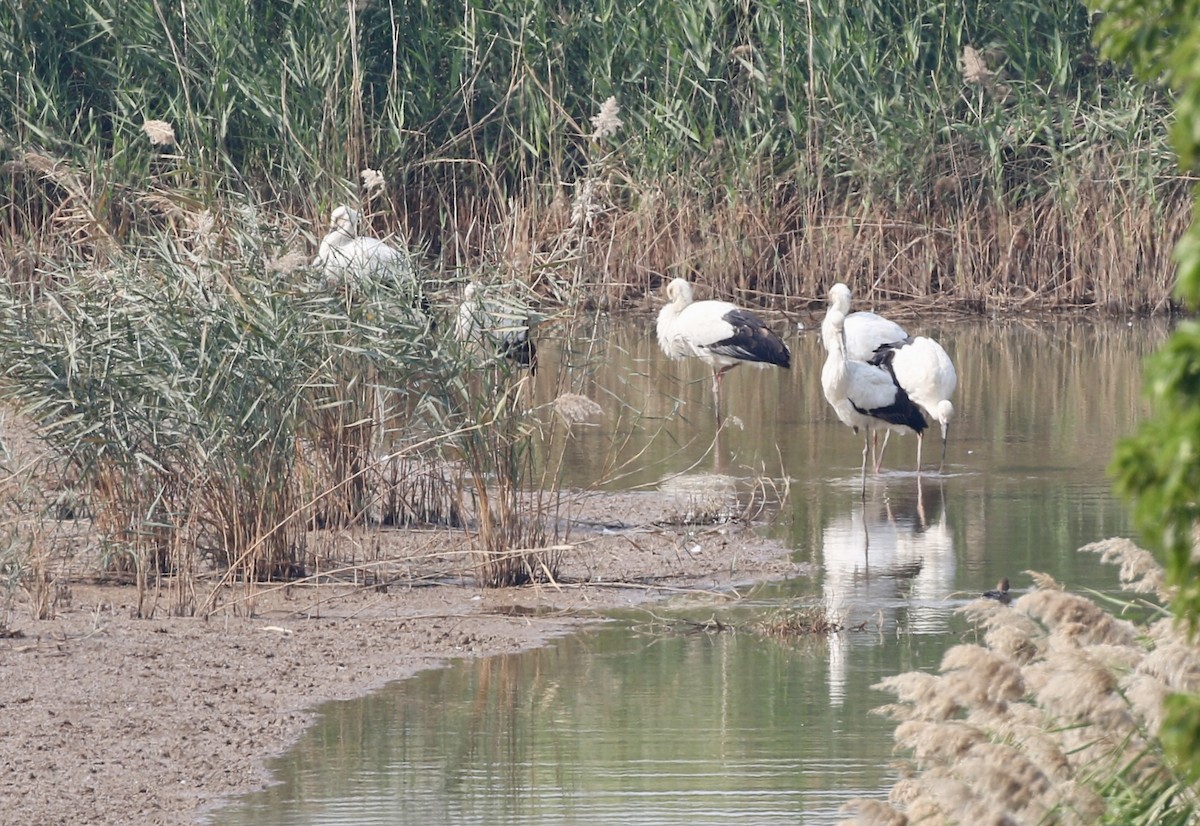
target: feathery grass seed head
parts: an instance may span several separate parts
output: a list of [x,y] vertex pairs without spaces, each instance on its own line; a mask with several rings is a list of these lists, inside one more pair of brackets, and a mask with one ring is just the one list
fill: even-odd
[[365,193],[368,199],[375,197],[384,191],[386,187],[386,181],[383,175],[379,171],[369,168],[364,168],[361,172],[361,177]]
[[960,721],[937,722],[921,720],[908,720],[896,726],[895,737],[898,746],[912,750],[919,765],[953,764],[976,746],[988,742],[986,736],[976,727]]
[[603,410],[599,404],[587,396],[573,393],[563,393],[554,400],[554,410],[569,424],[581,423],[603,416]]
[[999,704],[1018,699],[1024,694],[1024,684],[1019,666],[994,652],[980,646],[964,644],[953,647],[944,654],[941,666],[942,672],[954,672],[966,678],[969,674],[970,681],[975,685],[977,694],[990,704]]
[[159,146],[171,146],[175,144],[176,139],[173,127],[170,123],[160,120],[146,120],[141,127],[143,132],[150,141],[152,145]]
[[964,82],[971,85],[989,86],[995,74],[987,66],[982,54],[970,45],[965,45],[960,60],[960,67]]
[[1170,599],[1165,584],[1164,568],[1150,552],[1138,546],[1127,538],[1115,537],[1084,545],[1079,551],[1100,554],[1102,562],[1120,564],[1119,577],[1122,584],[1132,591],[1138,593],[1155,593],[1164,599]]
[[[963,708],[956,698],[954,691],[946,689],[945,678],[921,672],[910,672],[889,677],[872,687],[894,693],[902,703],[908,705],[907,719],[944,720],[954,718]],[[898,717],[904,712],[889,706],[889,713]]]
[[619,106],[614,95],[609,97],[603,103],[598,113],[590,119],[594,130],[591,137],[596,141],[615,134],[623,124],[619,116]]
[[846,802],[842,808],[842,812],[853,813],[854,817],[848,820],[841,821],[842,826],[905,826],[909,823],[909,819],[883,801],[870,799],[857,799]]
[[1130,623],[1116,619],[1085,597],[1059,590],[1040,589],[1023,596],[1013,604],[1015,608],[1041,620],[1051,632],[1072,640],[1081,645],[1098,644],[1130,645],[1136,640],[1136,631]]

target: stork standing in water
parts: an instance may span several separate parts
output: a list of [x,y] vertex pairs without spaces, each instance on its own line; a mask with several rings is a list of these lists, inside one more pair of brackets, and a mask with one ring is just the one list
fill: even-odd
[[[955,411],[949,398],[957,387],[957,375],[951,359],[942,346],[930,338],[921,336],[881,346],[877,351],[873,362],[889,370],[899,385],[929,418],[940,425],[942,445],[940,467],[944,467],[948,429]],[[919,473],[921,465],[922,434],[918,431],[917,465]]]
[[695,356],[713,368],[713,390],[718,421],[720,417],[720,385],[725,373],[744,362],[760,367],[776,365],[786,369],[790,367],[790,352],[781,338],[766,326],[758,316],[729,302],[713,300],[693,301],[693,289],[684,278],[675,278],[667,287],[668,303],[660,311],[657,321],[657,335],[660,346],[666,355],[674,359]]
[[[845,317],[844,332],[847,359],[856,361],[871,362],[875,359],[879,348],[909,339],[907,332],[898,324],[875,313],[863,311],[851,312],[851,290],[843,283],[837,283],[829,290],[829,309],[838,311]],[[889,428],[879,428],[873,431],[871,446],[872,461],[875,472],[879,471],[890,434]],[[878,435],[880,429],[884,432],[883,443],[880,447]]]
[[856,432],[864,430],[864,444],[862,456],[862,495],[865,500],[867,455],[875,430],[895,427],[911,430],[920,435],[927,425],[920,411],[886,368],[858,360],[848,359],[846,354],[845,327],[846,316],[837,308],[830,308],[822,325],[822,335],[827,357],[822,372],[822,386],[825,396],[841,421]]
[[531,374],[535,374],[537,365],[537,349],[531,334],[532,323],[527,314],[522,314],[518,307],[507,307],[484,299],[480,285],[473,282],[466,286],[456,319],[455,334],[459,341],[499,355],[529,369]]

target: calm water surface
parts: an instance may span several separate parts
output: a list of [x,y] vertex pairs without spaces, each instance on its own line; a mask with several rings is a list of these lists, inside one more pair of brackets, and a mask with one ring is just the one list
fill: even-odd
[[[582,432],[568,450],[569,485],[668,492],[681,503],[723,501],[731,512],[762,501],[760,479],[789,479],[781,504],[764,510],[762,531],[788,543],[796,559],[813,563],[815,577],[756,588],[733,607],[687,600],[655,608],[659,616],[745,622],[783,605],[823,604],[850,629],[825,640],[776,643],[747,634],[664,634],[639,612],[529,653],[461,663],[405,681],[362,700],[326,705],[319,723],[274,768],[281,784],[237,801],[211,819],[227,826],[287,824],[821,824],[838,822],[840,805],[854,796],[884,796],[893,779],[891,724],[869,711],[891,699],[870,687],[885,675],[932,668],[966,630],[954,610],[1007,574],[1018,591],[1030,586],[1026,570],[1046,571],[1074,589],[1115,590],[1115,572],[1074,549],[1090,541],[1131,531],[1104,473],[1114,442],[1141,417],[1140,361],[1167,333],[1158,323],[954,325],[922,330],[941,339],[958,366],[960,381],[945,470],[916,476],[914,438],[892,438],[882,475],[869,478],[865,503],[858,493],[862,442],[836,420],[820,394],[822,352],[814,330],[791,332],[792,371],[738,369],[726,378],[722,402],[731,425],[716,432],[707,367],[664,360],[645,320],[606,329],[602,364],[592,368],[589,392],[607,408],[605,426]],[[939,454],[936,433],[925,445],[927,468]],[[707,534],[698,530],[693,542],[704,554]]]

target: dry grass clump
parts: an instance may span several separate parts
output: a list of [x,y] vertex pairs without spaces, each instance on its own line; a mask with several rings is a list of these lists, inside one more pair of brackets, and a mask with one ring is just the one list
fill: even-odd
[[748,632],[779,641],[821,638],[844,631],[844,627],[838,619],[828,614],[823,606],[817,605],[802,606],[786,606],[773,610],[763,617],[744,624],[732,622],[714,615],[704,620],[669,618],[651,615],[651,621],[640,626],[647,633],[725,633]]
[[[914,672],[887,678],[878,687],[895,694],[897,702],[877,710],[896,719],[896,746],[912,754],[904,776],[892,789],[888,801],[853,801],[846,824],[963,823],[1062,824],[1193,822],[1200,811],[1196,790],[1166,757],[1157,735],[1167,694],[1200,689],[1200,650],[1174,621],[1162,618],[1143,627],[1111,615],[1090,599],[1065,591],[1051,577],[1036,574],[1036,589],[1009,606],[981,599],[962,609],[979,631],[983,645],[964,644],[947,651],[938,674]],[[1162,572],[1148,553],[1126,540],[1108,540],[1084,548],[1119,566],[1123,584],[1161,593]]]
[[841,631],[845,628],[838,619],[828,614],[824,607],[819,604],[809,606],[786,606],[775,610],[753,624],[752,629],[760,635],[776,639],[785,639],[814,636],[827,636]]

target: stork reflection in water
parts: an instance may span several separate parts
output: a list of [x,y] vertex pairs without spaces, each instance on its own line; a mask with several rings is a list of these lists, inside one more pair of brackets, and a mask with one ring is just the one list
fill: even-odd
[[822,600],[827,615],[848,629],[829,637],[829,686],[831,700],[840,704],[845,692],[848,646],[878,639],[876,634],[865,636],[850,629],[862,627],[894,634],[899,628],[914,634],[945,634],[954,605],[947,599],[954,589],[956,562],[954,539],[946,520],[942,485],[928,485],[919,477],[910,477],[873,489],[873,495],[827,523],[822,532]]

